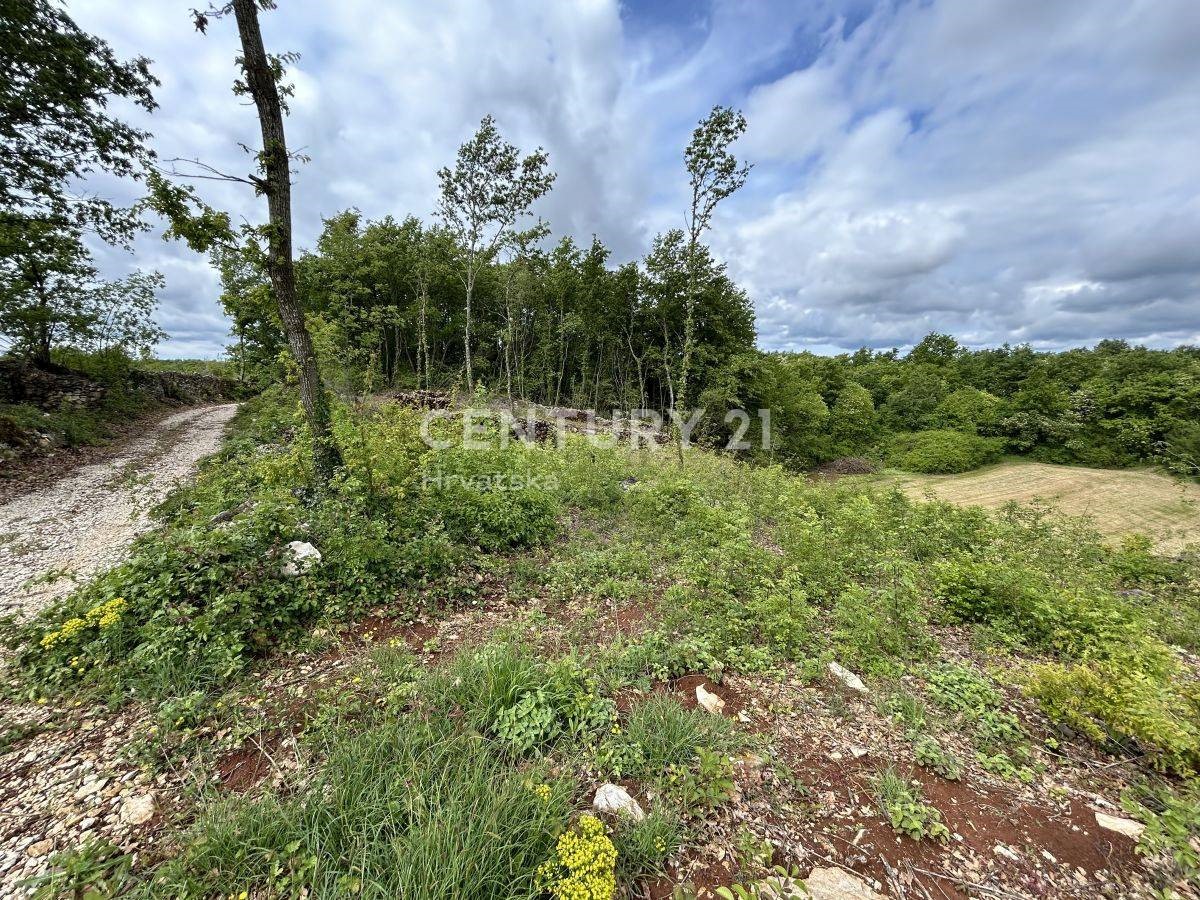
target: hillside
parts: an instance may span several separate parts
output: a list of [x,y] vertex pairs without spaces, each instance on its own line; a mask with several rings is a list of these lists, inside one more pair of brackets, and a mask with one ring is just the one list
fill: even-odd
[[60,894],[85,883],[136,896],[610,896],[708,895],[720,885],[807,882],[814,896],[1148,896],[1154,884],[1183,890],[1196,873],[1187,841],[1200,801],[1178,778],[1200,764],[1196,563],[1101,547],[1086,529],[1037,511],[981,512],[848,483],[820,483],[708,453],[601,446],[578,434],[555,443],[464,449],[445,415],[429,427],[448,446],[434,451],[419,438],[421,411],[390,402],[335,410],[348,471],[325,496],[310,494],[294,403],[274,391],[239,412],[223,452],[163,508],[166,527],[139,540],[127,562],[11,631],[5,745],[0,764],[6,885],[44,871]]

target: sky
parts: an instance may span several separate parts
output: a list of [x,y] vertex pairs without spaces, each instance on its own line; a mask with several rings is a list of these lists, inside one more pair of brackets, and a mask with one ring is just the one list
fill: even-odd
[[[1117,337],[1157,347],[1200,342],[1200,4],[1193,0],[606,0],[341,0],[336,4],[282,0],[261,19],[268,50],[299,52],[287,129],[290,146],[311,157],[295,174],[294,215],[298,247],[312,246],[324,218],[353,206],[369,218],[414,214],[430,220],[436,207],[437,171],[490,112],[507,138],[526,150],[543,145],[558,176],[553,192],[535,208],[558,236],[601,237],[618,263],[644,255],[655,233],[683,224],[688,192],[681,154],[697,121],[716,103],[742,108],[750,125],[734,150],[754,166],[745,188],[721,206],[707,240],[755,304],[761,348],[822,352],[911,346],[929,331],[949,332],[971,347],[1026,343],[1052,350]],[[197,158],[223,171],[246,174],[253,165],[239,145],[258,146],[255,112],[230,92],[237,46],[233,20],[212,22],[205,37],[192,30],[189,11],[197,0],[74,0],[67,7],[82,27],[107,39],[120,55],[147,55],[162,83],[153,115],[130,109],[126,118],[152,131],[159,158]],[[162,357],[217,357],[228,339],[217,279],[204,258],[161,240],[158,228],[139,239],[133,253],[98,248],[105,273],[155,268],[167,277],[159,318],[171,338],[157,350]],[[242,185],[196,183],[208,202],[254,223],[265,217],[264,203]],[[135,188],[100,179],[88,187],[118,198],[134,198]]]

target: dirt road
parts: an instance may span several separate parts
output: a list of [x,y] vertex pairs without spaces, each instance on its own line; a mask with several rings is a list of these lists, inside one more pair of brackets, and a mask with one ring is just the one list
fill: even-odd
[[0,505],[0,614],[30,615],[54,599],[68,593],[77,584],[119,561],[133,539],[153,525],[147,512],[175,486],[193,474],[200,459],[218,450],[226,425],[236,410],[236,403],[187,409],[167,418],[140,436],[126,441],[114,455],[100,463],[84,467],[51,484]]

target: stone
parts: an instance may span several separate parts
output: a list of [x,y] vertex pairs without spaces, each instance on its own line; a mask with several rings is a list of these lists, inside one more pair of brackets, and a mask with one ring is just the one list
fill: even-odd
[[621,786],[611,783],[605,783],[599,787],[593,801],[593,806],[597,811],[628,817],[635,821],[640,821],[645,818],[645,813],[635,799]]
[[1139,840],[1146,826],[1134,820],[1107,815],[1099,812],[1095,812],[1096,823],[1102,828],[1121,834],[1135,841]]
[[720,714],[725,705],[725,701],[717,694],[706,689],[703,684],[698,684],[695,689],[697,704],[708,712],[714,714]]
[[28,846],[25,853],[31,858],[40,858],[50,853],[54,847],[54,842],[50,839],[44,839]]
[[841,682],[845,687],[857,693],[864,695],[868,694],[868,689],[857,675],[836,662],[830,662],[828,665],[829,672]]
[[93,778],[87,780],[79,787],[75,793],[75,799],[80,800],[100,792],[104,787],[109,779],[105,778]]
[[131,825],[139,825],[144,824],[152,819],[156,812],[155,798],[152,793],[128,798],[121,806],[119,816],[120,822]]
[[297,577],[310,571],[322,558],[320,551],[310,543],[301,541],[292,541],[285,548],[286,554],[290,557],[281,569],[282,574],[288,577]]
[[815,868],[804,881],[810,900],[875,900],[882,897],[860,878],[839,868],[830,867],[826,868]]

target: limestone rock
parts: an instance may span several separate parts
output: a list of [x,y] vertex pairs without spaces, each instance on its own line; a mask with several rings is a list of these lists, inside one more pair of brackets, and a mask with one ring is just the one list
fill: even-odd
[[156,812],[156,804],[153,794],[146,794],[129,798],[122,804],[119,815],[120,821],[130,825],[139,825],[144,824],[152,819]]
[[866,882],[854,875],[836,867],[815,868],[805,880],[810,900],[881,900],[882,896],[872,889]]
[[285,549],[289,559],[283,566],[281,570],[284,575],[290,577],[297,577],[310,571],[322,558],[320,551],[310,543],[301,541],[291,541]]
[[1121,834],[1135,841],[1139,840],[1145,829],[1145,825],[1134,820],[1107,815],[1099,812],[1094,812],[1097,824],[1102,828]]
[[640,821],[645,818],[645,813],[635,799],[621,786],[611,783],[604,783],[597,791],[593,801],[593,807],[600,812],[626,816],[636,821]]
[[857,675],[836,662],[829,662],[828,669],[830,673],[849,689],[857,693],[864,695],[868,694],[868,689]]
[[720,714],[725,705],[725,701],[717,694],[706,689],[703,684],[698,684],[695,689],[697,704],[708,712],[714,714]]

